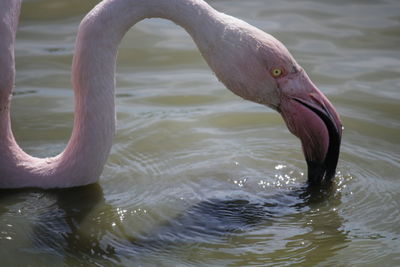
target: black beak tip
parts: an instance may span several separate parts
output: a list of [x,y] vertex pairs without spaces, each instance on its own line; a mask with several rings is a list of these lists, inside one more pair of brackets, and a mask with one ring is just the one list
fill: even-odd
[[311,161],[307,161],[308,171],[308,181],[307,181],[310,186],[318,186],[323,184],[327,184],[331,182],[335,175],[336,170],[336,166],[332,169],[327,169],[330,167],[326,166],[325,162],[320,163]]

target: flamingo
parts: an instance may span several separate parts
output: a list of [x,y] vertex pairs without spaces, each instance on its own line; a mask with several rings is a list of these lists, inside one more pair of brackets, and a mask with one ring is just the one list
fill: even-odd
[[303,152],[308,166],[308,184],[315,185],[329,183],[335,175],[339,154],[342,131],[342,126],[338,114],[327,98],[320,92],[283,44],[274,37],[239,19],[219,12],[202,0],[104,0],[85,16],[79,26],[72,65],[72,81],[75,105],[73,130],[69,142],[63,151],[57,157],[39,158],[28,155],[18,145],[13,135],[10,120],[10,104],[15,75],[14,46],[21,4],[21,0],[1,0],[0,6],[0,188],[13,188],[34,187],[46,189],[51,188],[63,188],[81,186],[97,182],[109,155],[115,130],[116,114],[114,101],[116,55],[121,40],[127,31],[138,22],[147,18],[161,18],[170,20],[185,29],[193,39],[205,60],[220,81],[233,93],[245,99],[270,107],[281,114],[290,132],[301,140]]

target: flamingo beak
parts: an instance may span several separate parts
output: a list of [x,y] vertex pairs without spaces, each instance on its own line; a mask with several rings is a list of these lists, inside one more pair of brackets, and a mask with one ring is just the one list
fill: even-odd
[[303,151],[308,167],[308,183],[311,185],[318,185],[331,181],[335,175],[340,149],[342,130],[342,125],[338,115],[335,109],[329,101],[313,84],[305,73],[286,81],[281,88],[282,94],[281,104],[279,110],[290,131],[301,140]]

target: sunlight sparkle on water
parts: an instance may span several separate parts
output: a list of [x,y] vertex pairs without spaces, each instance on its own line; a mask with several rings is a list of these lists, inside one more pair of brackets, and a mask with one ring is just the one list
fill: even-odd
[[[288,185],[290,183],[294,183],[296,180],[297,179],[293,177],[293,179],[290,175],[286,174],[275,174],[275,178],[277,178],[277,180],[273,182],[273,185],[280,187],[286,185]],[[292,174],[292,172],[289,173]]]
[[142,213],[146,214],[148,212],[146,211],[148,210],[139,208],[134,210],[130,213],[133,214],[137,214]]
[[240,180],[235,180],[233,181],[234,183],[235,184],[239,186],[239,187],[243,187],[246,182],[247,182],[247,178],[244,178]]
[[258,184],[259,185],[263,188],[269,187],[270,185],[270,183],[262,180],[260,180]]
[[[346,182],[347,182],[353,179],[353,177],[349,174],[346,175],[341,173],[342,172],[338,171],[335,176],[337,181],[336,186],[337,184],[337,188],[336,190],[337,192],[341,192],[347,188],[347,186]],[[349,194],[353,194],[353,192],[349,192]]]
[[121,221],[123,221],[126,215],[127,211],[128,210],[124,209],[117,208],[117,213],[120,220]]
[[275,166],[276,171],[277,170],[280,170],[287,167],[288,166],[281,164],[279,164]]

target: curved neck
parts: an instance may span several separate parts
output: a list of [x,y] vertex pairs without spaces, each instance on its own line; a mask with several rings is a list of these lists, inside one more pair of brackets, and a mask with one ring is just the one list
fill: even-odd
[[[41,159],[29,156],[21,150],[15,141],[11,131],[9,115],[9,109],[4,110],[0,104],[0,133],[6,136],[0,136],[0,187],[39,187],[46,188],[78,186],[96,182],[101,173],[106,161],[110,150],[115,129],[115,107],[114,103],[115,73],[115,65],[118,46],[125,33],[136,23],[142,19],[156,17],[169,19],[186,29],[196,43],[203,55],[207,60],[208,51],[214,47],[215,37],[222,33],[223,27],[217,16],[218,13],[202,0],[105,0],[95,7],[82,21],[78,33],[72,67],[72,83],[75,95],[75,114],[73,131],[67,146],[61,154],[52,158]],[[15,36],[15,29],[8,26],[13,34],[8,44],[13,47]],[[12,62],[12,81],[13,77],[13,59],[5,63],[0,61],[0,65],[6,66]],[[9,104],[9,93],[6,99],[0,99],[1,103]],[[19,5],[10,8],[17,14],[19,10]],[[10,3],[16,3],[11,0],[4,0]]]

